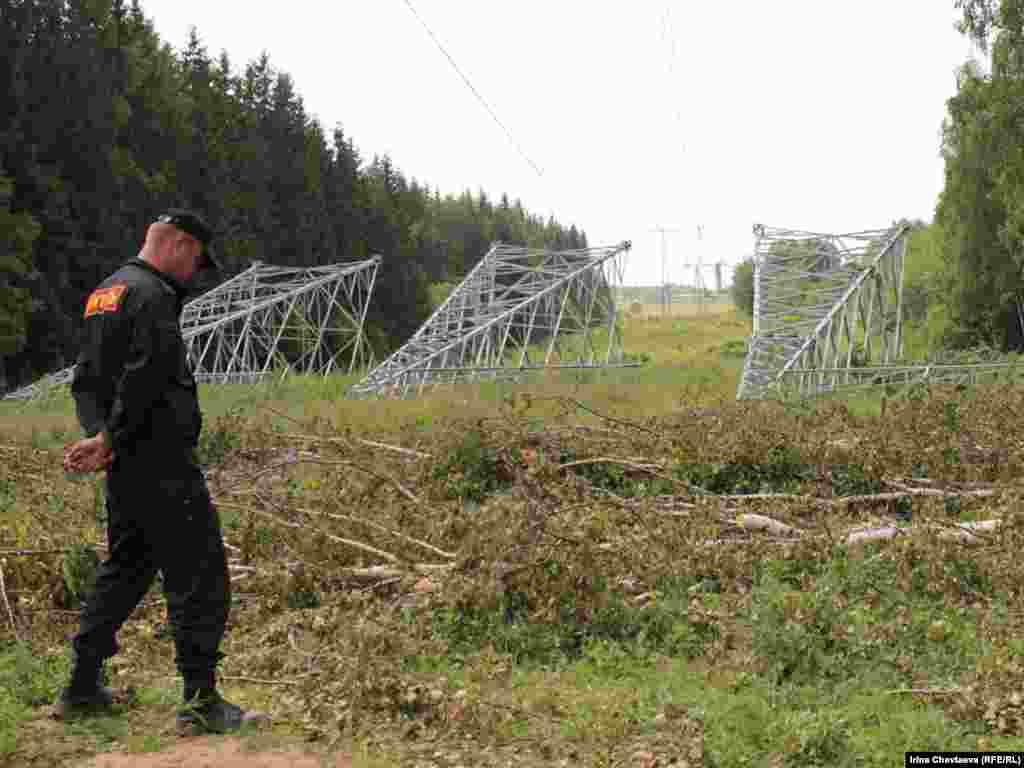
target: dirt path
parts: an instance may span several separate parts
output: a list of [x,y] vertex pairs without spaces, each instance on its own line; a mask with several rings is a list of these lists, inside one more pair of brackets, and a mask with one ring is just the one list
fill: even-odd
[[330,759],[295,750],[254,751],[246,748],[237,739],[222,737],[188,739],[171,748],[154,753],[108,753],[96,756],[83,764],[79,768],[352,768],[352,763],[347,757],[339,756]]

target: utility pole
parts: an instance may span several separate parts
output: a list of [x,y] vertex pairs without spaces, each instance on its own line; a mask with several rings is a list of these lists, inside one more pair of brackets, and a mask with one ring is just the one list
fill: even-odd
[[703,277],[702,261],[703,255],[703,237],[704,225],[697,225],[697,237],[698,241],[697,252],[697,264],[695,270],[695,287],[698,293],[699,310],[702,315],[705,310],[705,289]]
[[667,250],[666,233],[676,233],[682,231],[678,228],[667,228],[660,226],[656,226],[651,231],[661,233],[661,248],[662,270],[661,298],[662,312],[663,316],[668,314],[668,307],[671,302],[671,295],[667,279]]
[[692,268],[693,279],[692,288],[693,294],[688,294],[695,298],[698,308],[698,312],[702,314],[705,308],[705,298],[704,293],[706,289],[703,276],[702,249],[702,245],[704,225],[697,225],[697,237],[698,241],[696,249],[696,261],[682,263],[684,274],[689,274]]

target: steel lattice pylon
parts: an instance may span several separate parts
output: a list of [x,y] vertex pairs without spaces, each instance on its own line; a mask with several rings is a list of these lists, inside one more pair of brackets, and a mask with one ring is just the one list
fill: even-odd
[[[616,289],[621,289],[624,254],[632,247],[628,241],[615,246],[563,251],[542,250],[496,243],[408,342],[370,372],[364,380],[349,389],[349,396],[383,395],[404,397],[430,386],[520,375],[524,371],[540,368],[601,367],[622,364],[622,350],[614,298]],[[605,327],[608,336],[603,351],[599,351],[592,331]],[[573,337],[578,343],[578,349],[570,349]],[[575,353],[575,361],[566,360]]]
[[1008,361],[970,364],[945,364],[939,363],[856,367],[836,369],[790,369],[784,378],[784,382],[797,379],[807,374],[838,376],[845,383],[830,388],[817,391],[811,394],[822,394],[827,392],[880,387],[903,387],[915,385],[973,385],[985,382],[1009,381],[1020,382],[1024,374],[1024,370]]
[[858,382],[858,369],[871,364],[891,365],[900,359],[902,346],[902,293],[903,261],[909,234],[908,226],[838,235],[757,226],[755,231],[753,331],[737,396],[741,399],[759,398],[784,385],[804,395],[818,394]]
[[[365,339],[364,321],[381,260],[379,256],[363,261],[308,268],[277,267],[258,263],[184,306],[181,321],[182,333],[198,382],[255,382],[273,371],[326,375],[338,369],[338,359],[347,358],[349,371],[373,364],[372,353]],[[7,395],[4,399],[37,399],[71,383],[74,367],[69,367]]]
[[319,267],[289,268],[258,264],[186,305],[180,322],[197,380],[216,383],[256,381],[275,368],[296,373],[328,375],[335,370],[338,359],[348,354],[348,372],[373,362],[364,334],[364,322],[381,258],[377,257],[364,261]]

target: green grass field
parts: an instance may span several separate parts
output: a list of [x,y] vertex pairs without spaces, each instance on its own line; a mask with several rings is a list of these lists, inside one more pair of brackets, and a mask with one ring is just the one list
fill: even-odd
[[[902,764],[904,750],[1023,749],[1022,638],[1024,445],[1018,438],[1024,404],[1019,388],[935,389],[845,403],[735,402],[749,323],[730,311],[693,317],[626,317],[625,351],[645,358],[643,368],[551,374],[519,385],[495,383],[451,388],[408,401],[350,401],[340,395],[356,377],[294,378],[273,385],[201,387],[206,424],[201,449],[231,552],[236,601],[225,646],[224,689],[239,702],[272,711],[274,728],[245,738],[253,749],[286,744],[349,754],[354,766],[463,765],[889,766]],[[79,434],[71,402],[60,398],[45,404],[0,403],[0,555],[10,612],[0,604],[0,761],[5,765],[67,765],[101,752],[141,756],[173,745],[168,727],[179,691],[160,595],[154,591],[124,628],[111,678],[126,694],[116,716],[61,727],[46,720],[43,710],[67,675],[66,634],[74,629],[74,597],[88,587],[88,551],[104,538],[99,481],[69,481],[59,471],[60,448]],[[862,526],[902,528],[898,538],[854,546],[846,538]],[[997,519],[1000,526],[969,541],[944,536],[956,523]],[[790,527],[782,535],[755,529],[754,513]]]
[[[551,397],[581,392],[596,407],[635,418],[653,417],[696,402],[703,404],[735,398],[750,323],[731,310],[702,316],[663,318],[655,314],[627,322],[622,343],[627,352],[643,353],[644,367],[575,373],[566,371],[544,376],[525,386],[530,393]],[[337,428],[401,432],[403,425],[452,416],[491,416],[497,403],[523,386],[499,383],[442,388],[426,398],[401,401],[360,401],[343,399],[344,389],[361,378],[361,374],[323,378],[298,376],[256,385],[200,386],[201,405],[208,422],[234,411],[243,411],[256,424],[287,424],[288,419],[321,420]],[[0,402],[0,428],[10,439],[53,447],[77,434],[78,426],[71,399],[66,395],[35,403]]]

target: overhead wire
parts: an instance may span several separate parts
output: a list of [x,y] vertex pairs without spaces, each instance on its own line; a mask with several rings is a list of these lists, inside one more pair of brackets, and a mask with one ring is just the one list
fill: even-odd
[[442,53],[448,60],[462,80],[506,135],[518,152],[534,170],[540,178],[544,178],[544,173],[525,152],[513,136],[511,132],[498,117],[495,112],[468,78],[459,67],[457,63],[414,7],[410,0],[404,0],[405,5],[420,23]]
[[[684,139],[684,128],[680,98],[678,90],[674,88],[678,74],[679,52],[679,42],[674,23],[671,2],[667,2],[660,17],[662,50],[665,57],[665,71],[668,81],[666,91],[670,94],[669,102],[666,106],[674,125],[675,133],[669,143],[669,147],[678,151],[678,176],[682,180],[687,156],[687,143]],[[696,225],[698,264],[702,263],[702,252],[706,226],[701,223]],[[704,278],[702,266],[697,266],[696,281],[701,284]],[[699,173],[695,173],[696,169],[692,168],[688,179],[695,182]]]
[[[661,92],[669,94],[667,109],[674,121],[674,137],[670,132],[670,139],[668,143],[669,154],[674,155],[677,149],[678,177],[682,179],[686,147],[682,139],[683,131],[681,111],[678,98],[674,92],[675,68],[677,54],[676,37],[671,27],[671,3],[667,3],[660,17],[661,46],[665,67],[666,86]],[[668,252],[665,240],[665,234],[670,231],[678,235],[682,230],[677,227],[669,229],[660,226],[655,228],[661,235],[662,280],[663,284],[668,280],[668,270],[667,266]],[[671,138],[680,138],[678,146]]]
[[[675,67],[677,60],[677,39],[671,24],[671,6],[667,5],[662,16],[662,42],[668,49],[666,57],[666,70],[668,77],[670,94],[675,74]],[[675,106],[673,115],[677,127],[682,134],[682,115],[678,100],[674,98]],[[686,144],[681,141],[679,146],[680,160],[685,153]]]

